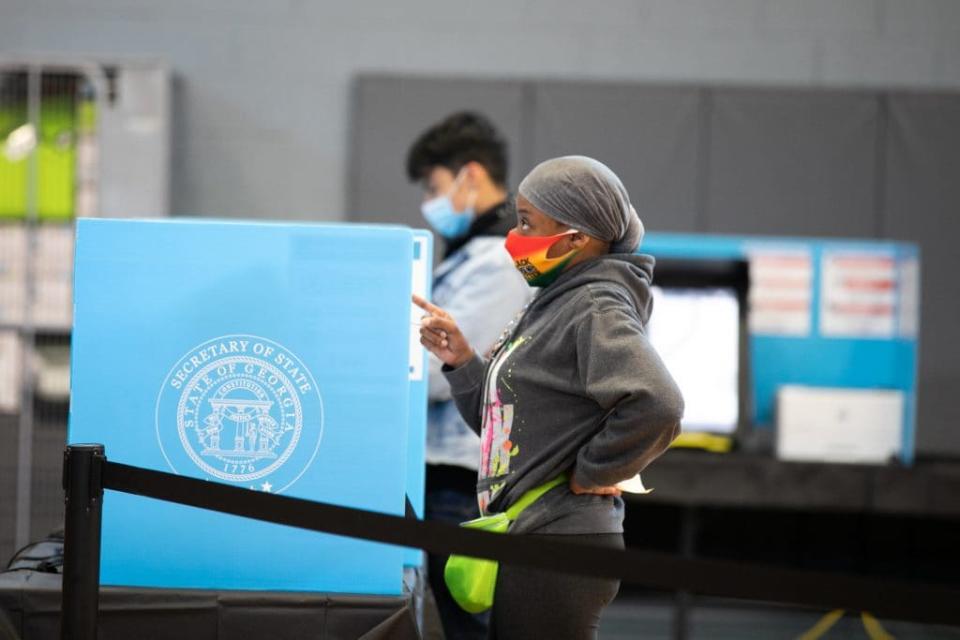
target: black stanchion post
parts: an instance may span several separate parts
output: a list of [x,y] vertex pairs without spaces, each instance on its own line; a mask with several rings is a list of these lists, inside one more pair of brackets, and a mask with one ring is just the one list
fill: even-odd
[[103,444],[78,444],[67,446],[64,456],[63,482],[65,493],[64,561],[62,587],[61,624],[61,640],[96,640],[98,610],[103,486],[102,471],[105,457]]
[[[675,613],[673,629],[673,640],[687,640],[690,636],[690,615],[693,604],[693,593],[682,589],[675,594]],[[695,555],[696,543],[698,531],[698,517],[697,506],[684,506],[681,528],[680,552],[684,558],[693,559]]]

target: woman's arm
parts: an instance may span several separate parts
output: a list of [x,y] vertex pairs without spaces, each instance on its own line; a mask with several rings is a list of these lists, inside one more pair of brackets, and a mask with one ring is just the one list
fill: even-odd
[[665,451],[679,433],[684,403],[679,389],[645,335],[641,321],[632,304],[617,291],[602,290],[593,292],[593,309],[577,329],[577,347],[579,373],[587,395],[597,402],[603,411],[610,412],[599,432],[579,450],[573,480],[583,488],[607,487],[632,477]]
[[451,394],[464,421],[476,432],[480,432],[482,424],[481,414],[483,381],[485,369],[485,363],[474,351],[460,330],[456,322],[449,313],[414,294],[412,302],[428,313],[422,318],[420,331],[421,343],[443,363],[443,372],[450,385]]
[[455,369],[444,366],[443,373],[450,384],[451,394],[460,414],[469,427],[479,435],[482,427],[483,385],[487,362],[475,354],[470,361]]

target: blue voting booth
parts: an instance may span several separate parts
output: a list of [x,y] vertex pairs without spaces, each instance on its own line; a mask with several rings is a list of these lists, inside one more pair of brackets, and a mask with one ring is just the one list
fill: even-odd
[[904,394],[902,439],[899,458],[909,465],[914,454],[919,313],[919,251],[916,245],[898,242],[659,233],[649,233],[640,251],[662,259],[740,261],[749,263],[749,343],[751,422],[756,430],[770,430],[773,426],[777,390],[784,385],[895,390]]
[[[414,340],[410,292],[428,293],[431,261],[430,234],[389,227],[179,221],[79,220],[77,226],[72,391],[69,442],[103,442],[110,460],[248,488],[402,516],[408,494],[416,512],[422,512],[423,447],[426,394],[424,352]],[[109,491],[104,503],[101,579],[104,584],[156,587],[314,591],[393,595],[401,594],[403,565],[419,563],[411,550],[300,530]]]

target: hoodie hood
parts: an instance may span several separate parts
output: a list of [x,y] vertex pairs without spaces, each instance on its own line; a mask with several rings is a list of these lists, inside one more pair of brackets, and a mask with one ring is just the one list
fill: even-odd
[[607,254],[576,265],[560,275],[557,280],[541,290],[531,305],[531,309],[539,309],[575,289],[588,285],[616,286],[624,291],[632,302],[645,326],[649,319],[652,308],[652,295],[651,288],[655,263],[654,257],[646,254]]

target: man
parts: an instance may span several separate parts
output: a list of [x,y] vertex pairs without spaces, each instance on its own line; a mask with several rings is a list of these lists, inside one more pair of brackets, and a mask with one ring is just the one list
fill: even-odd
[[[480,349],[490,349],[504,328],[521,312],[533,292],[515,268],[504,247],[504,238],[517,221],[508,197],[506,143],[488,120],[476,113],[462,112],[451,115],[423,132],[409,150],[406,169],[410,180],[421,184],[425,198],[420,208],[426,220],[445,241],[444,259],[435,272],[433,301],[453,315],[465,336]],[[480,447],[479,439],[463,421],[452,400],[449,386],[440,370],[442,363],[432,355],[430,361],[425,518],[458,523],[478,517],[476,486]],[[487,616],[474,616],[463,611],[451,598],[442,577],[446,556],[429,556],[428,575],[447,638],[486,638]]]

